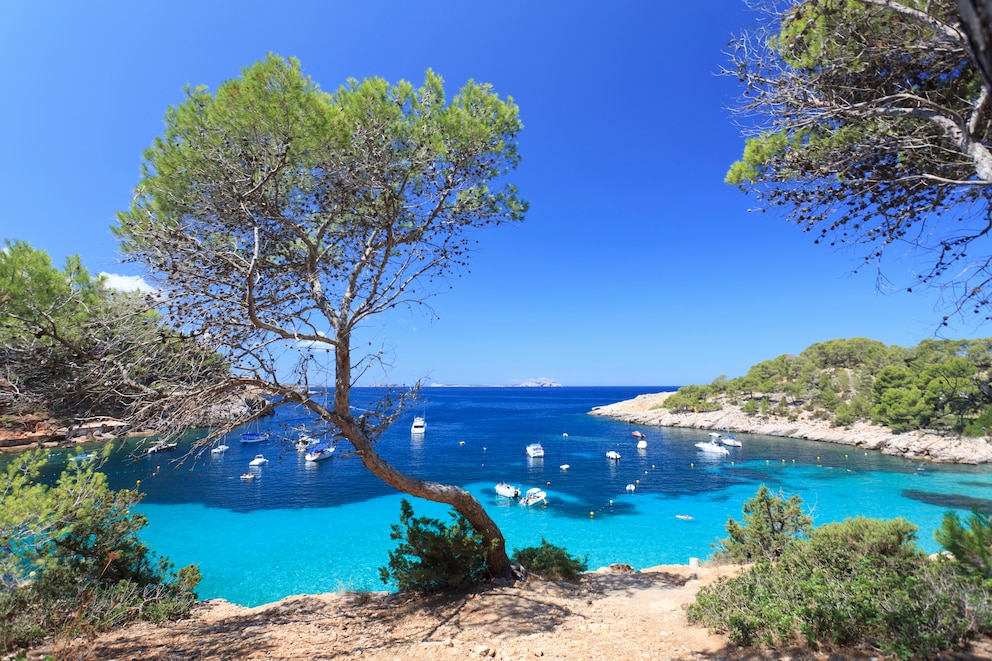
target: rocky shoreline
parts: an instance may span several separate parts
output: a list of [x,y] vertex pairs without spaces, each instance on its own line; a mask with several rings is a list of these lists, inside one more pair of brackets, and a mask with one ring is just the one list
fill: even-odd
[[774,416],[762,418],[747,415],[737,406],[728,406],[716,411],[693,413],[674,413],[662,407],[663,400],[675,393],[664,392],[639,396],[633,399],[594,408],[589,414],[608,417],[633,424],[666,427],[683,427],[795,438],[848,445],[913,460],[940,463],[979,464],[992,462],[992,447],[987,438],[968,438],[921,431],[897,434],[885,427],[859,423],[846,427],[832,427],[828,422],[817,420],[792,420]]

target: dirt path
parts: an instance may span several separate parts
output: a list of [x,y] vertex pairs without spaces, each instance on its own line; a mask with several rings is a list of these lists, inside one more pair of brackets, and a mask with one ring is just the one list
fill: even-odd
[[[144,660],[262,659],[309,660],[360,658],[374,661],[493,658],[505,661],[544,658],[594,661],[652,659],[753,661],[777,659],[802,660],[881,659],[877,653],[846,650],[833,651],[737,649],[723,636],[686,624],[683,605],[690,602],[701,585],[736,571],[730,567],[663,566],[637,572],[600,570],[574,583],[533,581],[483,590],[466,596],[424,599],[398,595],[368,594],[297,596],[254,608],[244,608],[221,601],[204,602],[191,619],[158,625],[141,623],[57,650],[51,646],[31,652],[30,659],[40,659],[45,653],[56,653],[57,659]],[[989,647],[977,655],[947,658],[988,658]]]

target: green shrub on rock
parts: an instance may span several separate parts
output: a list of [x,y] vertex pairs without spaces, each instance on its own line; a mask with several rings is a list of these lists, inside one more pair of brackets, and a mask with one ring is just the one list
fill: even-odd
[[571,555],[563,548],[549,543],[542,537],[541,545],[537,547],[529,547],[514,550],[511,560],[524,567],[527,571],[544,578],[560,578],[571,579],[588,569],[588,556],[581,560]]
[[989,584],[959,571],[954,563],[931,559],[915,546],[916,527],[903,519],[882,521],[860,517],[839,523],[830,523],[813,529],[808,538],[795,538],[783,547],[776,560],[765,554],[755,554],[754,564],[736,578],[720,580],[700,590],[687,612],[690,621],[727,632],[736,644],[790,645],[802,641],[813,647],[837,645],[875,648],[901,659],[926,659],[963,641],[967,636],[989,631],[992,621],[992,592]]
[[796,538],[809,535],[812,524],[811,517],[803,513],[801,497],[795,495],[788,499],[773,495],[766,486],[762,485],[753,498],[743,504],[744,522],[737,522],[732,518],[728,519],[726,527],[729,537],[718,542],[714,556],[715,560],[742,563],[752,562],[762,559],[774,560],[782,554],[789,542]]
[[187,616],[197,596],[194,591],[200,579],[199,570],[191,565],[174,574],[168,558],[157,559],[137,536],[147,521],[133,510],[142,497],[136,490],[111,491],[95,462],[71,463],[52,487],[34,481],[47,458],[42,453],[30,453],[12,462],[0,477],[0,611],[0,647],[4,652],[28,645],[42,637],[74,638],[96,631],[107,630],[135,620],[157,621]]
[[452,510],[451,515],[453,523],[451,527],[439,520],[426,517],[415,518],[412,505],[404,498],[401,502],[400,524],[393,524],[390,538],[401,542],[395,550],[389,552],[388,567],[380,567],[380,578],[385,583],[394,582],[400,592],[442,592],[464,589],[481,582],[485,575],[486,566],[483,540],[464,517]]

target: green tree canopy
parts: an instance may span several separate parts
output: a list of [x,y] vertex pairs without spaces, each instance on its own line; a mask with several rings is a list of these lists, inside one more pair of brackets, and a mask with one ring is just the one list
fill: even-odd
[[[269,55],[211,93],[202,87],[188,89],[185,102],[167,111],[165,131],[144,154],[143,175],[130,210],[119,214],[116,230],[130,259],[148,266],[148,277],[162,289],[167,322],[189,334],[209,338],[230,363],[229,389],[252,386],[269,395],[271,407],[292,402],[305,406],[348,442],[371,471],[399,490],[452,505],[484,535],[491,571],[505,574],[510,570],[501,533],[476,500],[463,489],[415,479],[398,472],[377,453],[373,444],[403,408],[389,397],[360,415],[351,408],[351,384],[383,358],[380,350],[354,346],[354,332],[379,315],[398,307],[418,307],[467,264],[474,229],[521,220],[527,205],[503,177],[518,165],[517,136],[522,127],[513,99],[500,99],[490,86],[470,81],[449,101],[440,77],[429,70],[421,87],[378,79],[352,80],[333,93],[326,93],[302,73],[299,62]],[[176,390],[167,403],[178,426],[184,415],[207,405],[223,390]],[[320,352],[334,353],[333,403],[309,396],[307,384],[321,366]]]
[[742,159],[731,166],[726,180],[785,210],[793,222],[833,246],[854,246],[865,263],[880,263],[891,247],[903,254],[909,245],[919,272],[916,282],[904,283],[909,289],[919,284],[941,287],[952,311],[970,310],[990,317],[992,258],[987,246],[992,195],[992,127],[988,92],[969,58],[967,36],[961,31],[955,0],[799,0],[782,11],[770,10],[766,23],[737,39],[730,74],[737,75],[745,91],[738,108],[749,132]]

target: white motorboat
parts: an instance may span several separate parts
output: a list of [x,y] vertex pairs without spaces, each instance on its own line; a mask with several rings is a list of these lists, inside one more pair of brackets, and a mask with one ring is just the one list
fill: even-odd
[[306,453],[305,458],[306,461],[313,462],[321,461],[332,457],[335,450],[335,447],[325,443],[320,443],[315,445]]
[[411,434],[416,435],[423,435],[426,431],[426,424],[425,417],[419,416],[415,417],[411,427]]
[[621,459],[621,455],[617,452],[613,450],[606,452],[606,457],[611,460],[618,461]]
[[264,458],[263,454],[257,454],[254,459],[249,462],[249,466],[261,466],[268,463],[268,459]]
[[76,455],[69,458],[70,461],[77,462],[81,462],[90,460],[95,458],[97,456],[93,453],[85,453]]
[[225,444],[220,444],[211,449],[211,454],[221,454],[228,450],[229,446]]
[[636,446],[638,450],[643,450],[647,448],[647,442],[644,440],[642,440],[638,442]]
[[533,458],[544,457],[544,451],[543,446],[539,443],[534,443],[526,446],[526,453],[528,456]]
[[524,497],[520,499],[519,503],[522,505],[529,506],[539,503],[546,503],[546,499],[547,495],[546,492],[539,488],[531,488],[526,493]]
[[520,489],[504,482],[501,482],[495,485],[495,490],[498,495],[510,498],[518,498],[520,495]]
[[301,431],[298,435],[298,439],[296,443],[296,448],[298,452],[308,452],[320,443],[319,441],[305,432]]
[[742,447],[742,443],[731,434],[729,433],[722,439],[722,443],[727,446],[734,447]]
[[146,454],[153,454],[177,449],[178,443],[176,442],[168,443],[164,442],[160,442],[146,449]]
[[560,470],[565,471],[566,471],[570,468],[570,464],[566,464],[568,463],[560,465]]
[[729,451],[721,445],[711,441],[705,441],[694,444],[696,447],[705,452],[723,455],[730,455]]

